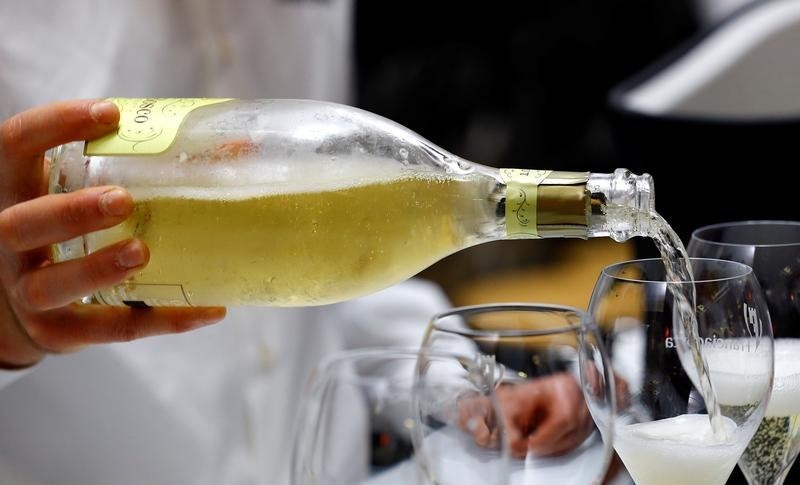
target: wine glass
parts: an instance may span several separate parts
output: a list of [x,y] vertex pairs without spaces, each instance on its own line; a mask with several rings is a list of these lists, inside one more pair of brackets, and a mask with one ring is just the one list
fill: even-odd
[[[422,352],[455,352],[475,355],[474,360],[496,369],[496,393],[505,428],[510,455],[508,471],[510,484],[581,484],[600,483],[606,475],[612,452],[610,431],[613,420],[613,389],[609,380],[606,356],[595,330],[582,325],[583,312],[570,307],[541,304],[497,304],[455,308],[432,318],[422,345]],[[596,428],[591,417],[601,416],[604,427]]]
[[707,226],[694,231],[688,249],[690,256],[706,257],[737,261],[751,266],[762,288],[770,314],[775,345],[775,376],[771,398],[765,417],[738,463],[750,485],[783,484],[800,450],[800,344],[800,221],[743,221]]
[[[665,266],[660,259],[623,262],[606,267],[598,277],[586,316],[600,328],[609,354],[616,387],[617,413],[614,425],[614,447],[637,485],[651,485],[681,483],[724,484],[763,417],[771,388],[773,350],[768,311],[758,283],[750,267],[740,263],[710,259],[689,259],[695,281],[667,282]],[[687,290],[696,294],[696,305],[687,312],[675,294]],[[686,350],[693,344],[700,350],[701,360],[696,362]],[[698,334],[690,339],[681,325],[695,325]],[[704,373],[708,375],[713,391],[703,391]]]
[[[429,352],[422,355],[415,349],[376,348],[339,352],[322,361],[309,382],[304,408],[301,412],[293,455],[292,480],[293,485],[379,485],[436,484],[440,485],[505,484],[507,460],[505,442],[494,393],[494,368],[463,354]],[[481,447],[474,439],[475,433],[483,433],[495,446]]]

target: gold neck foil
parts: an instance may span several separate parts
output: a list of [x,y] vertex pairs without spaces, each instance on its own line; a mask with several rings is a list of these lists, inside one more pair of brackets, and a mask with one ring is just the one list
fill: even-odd
[[586,238],[589,223],[590,195],[586,188],[589,172],[564,172],[558,171],[501,169],[501,175],[507,186],[506,197],[506,226],[508,236],[522,238],[567,237]]

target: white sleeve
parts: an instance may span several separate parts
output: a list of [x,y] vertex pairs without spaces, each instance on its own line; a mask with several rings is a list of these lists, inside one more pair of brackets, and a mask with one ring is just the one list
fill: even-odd
[[432,316],[449,308],[450,304],[440,287],[432,282],[419,279],[411,279],[368,296],[340,304],[332,315],[342,327],[345,347],[352,348],[383,346],[397,346],[417,348],[421,345],[426,328]]
[[0,369],[0,390],[9,385],[13,382],[24,376],[32,371],[36,367],[28,367],[28,368],[17,370]]

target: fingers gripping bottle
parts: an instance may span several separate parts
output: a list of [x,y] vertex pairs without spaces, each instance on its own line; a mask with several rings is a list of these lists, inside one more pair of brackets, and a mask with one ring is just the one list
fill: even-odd
[[81,257],[122,239],[140,238],[150,247],[150,264],[126,282],[93,294],[84,301],[112,305],[259,305],[292,306],[326,304],[367,294],[408,278],[447,255],[470,246],[499,239],[609,236],[619,241],[647,232],[648,215],[653,207],[653,183],[649,175],[637,176],[621,169],[609,174],[491,168],[456,157],[394,122],[353,107],[306,100],[112,99],[122,112],[118,131],[96,141],[65,144],[52,151],[50,193],[60,193],[98,185],[119,185],[129,189],[135,200],[135,213],[122,224],[53,246],[55,262]]

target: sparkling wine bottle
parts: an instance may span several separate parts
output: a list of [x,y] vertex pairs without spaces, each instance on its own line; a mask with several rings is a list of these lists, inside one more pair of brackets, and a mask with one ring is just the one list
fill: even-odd
[[327,304],[363,295],[406,279],[447,255],[470,246],[498,239],[609,236],[618,241],[646,233],[654,201],[652,177],[618,169],[612,174],[490,168],[450,154],[410,130],[380,116],[348,106],[304,100],[150,99],[112,99],[122,112],[118,131],[98,140],[61,145],[52,152],[50,192],[59,193],[97,185],[122,185],[135,199],[135,213],[120,225],[53,246],[55,262],[81,257],[117,241],[138,237],[150,247],[150,264],[127,281],[93,294],[84,301],[112,305],[259,305],[292,306]]

